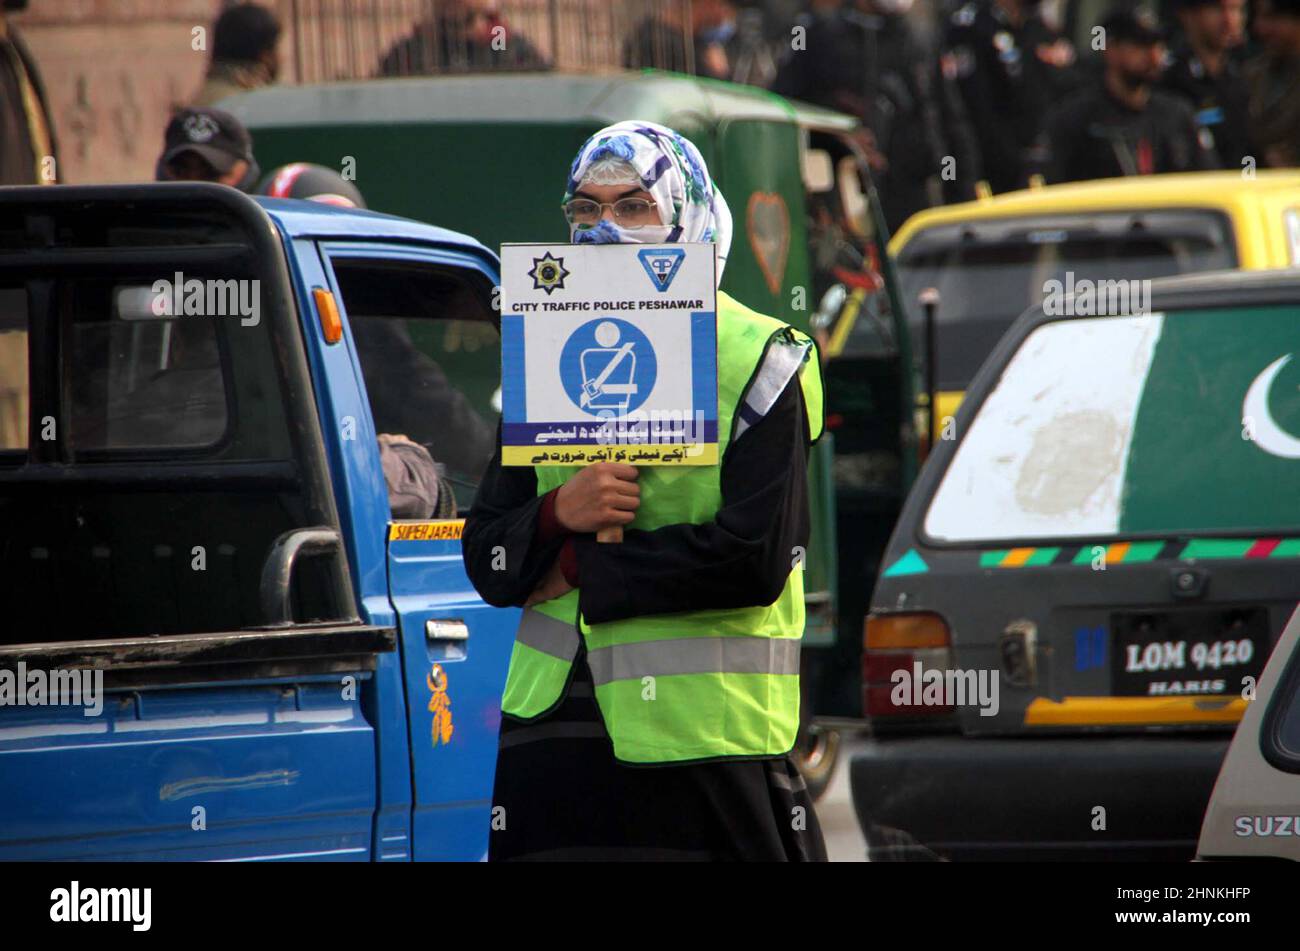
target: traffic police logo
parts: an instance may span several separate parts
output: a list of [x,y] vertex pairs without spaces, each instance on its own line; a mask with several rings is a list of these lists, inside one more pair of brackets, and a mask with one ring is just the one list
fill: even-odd
[[658,292],[667,292],[680,267],[686,252],[681,249],[647,249],[638,252],[638,258]]
[[548,296],[555,290],[564,288],[564,280],[570,273],[564,266],[564,257],[556,258],[549,251],[541,258],[533,258],[533,267],[527,274],[534,279],[533,288],[545,290]]

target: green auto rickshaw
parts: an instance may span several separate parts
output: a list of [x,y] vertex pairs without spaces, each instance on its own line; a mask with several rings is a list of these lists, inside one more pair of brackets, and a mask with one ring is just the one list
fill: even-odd
[[[490,247],[513,241],[564,242],[569,233],[560,208],[563,173],[588,135],[609,124],[635,117],[675,127],[698,145],[734,213],[735,233],[722,289],[753,309],[787,321],[820,339],[827,389],[827,435],[813,450],[810,475],[813,533],[805,563],[808,616],[803,655],[806,730],[797,756],[814,791],[826,788],[834,765],[839,728],[861,718],[861,646],[863,618],[881,553],[916,469],[912,354],[856,119],[788,101],[760,89],[680,74],[647,70],[585,75],[544,72],[390,78],[265,88],[222,103],[248,125],[263,169],[293,162],[313,162],[340,170],[355,181],[371,209],[420,219],[475,236]],[[495,385],[499,356],[494,342],[465,351],[465,359],[480,360],[487,393]],[[872,319],[839,320],[847,307]]]

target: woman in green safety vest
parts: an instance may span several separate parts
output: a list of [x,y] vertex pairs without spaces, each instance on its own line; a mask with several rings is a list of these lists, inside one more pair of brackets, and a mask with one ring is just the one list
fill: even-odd
[[[500,449],[489,464],[463,531],[467,574],[487,603],[523,606],[503,699],[489,850],[489,859],[825,860],[821,831],[803,781],[790,759],[799,717],[799,645],[804,622],[802,563],[808,540],[807,452],[822,430],[822,385],[811,339],[777,320],[757,314],[720,291],[717,308],[719,465],[675,468],[599,463],[583,467],[501,467]],[[714,242],[720,279],[731,241],[731,216],[696,147],[672,129],[637,120],[607,127],[585,143],[570,172],[564,205],[574,243]],[[596,533],[615,526],[625,529],[622,544],[598,544]]]

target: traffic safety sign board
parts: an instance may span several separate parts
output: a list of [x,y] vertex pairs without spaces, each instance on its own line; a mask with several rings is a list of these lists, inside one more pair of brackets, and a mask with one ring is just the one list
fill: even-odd
[[717,383],[715,245],[709,244],[641,245],[558,245],[512,244],[502,246],[502,461],[504,465],[579,465],[602,460],[649,465],[704,465],[717,463]]

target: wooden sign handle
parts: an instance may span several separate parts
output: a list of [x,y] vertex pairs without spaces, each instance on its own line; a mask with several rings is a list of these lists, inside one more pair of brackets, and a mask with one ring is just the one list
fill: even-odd
[[623,539],[623,530],[622,526],[613,526],[601,530],[597,532],[596,539],[599,543],[622,543]]

